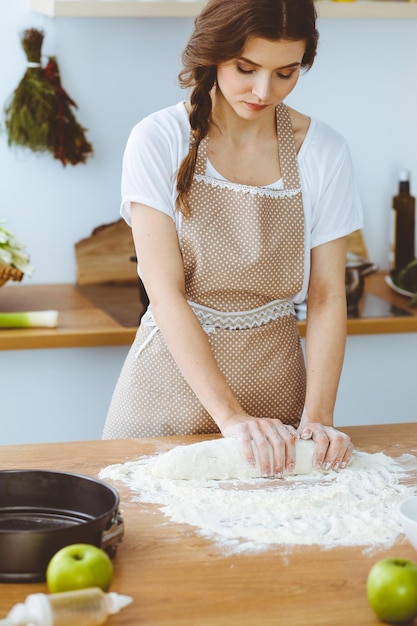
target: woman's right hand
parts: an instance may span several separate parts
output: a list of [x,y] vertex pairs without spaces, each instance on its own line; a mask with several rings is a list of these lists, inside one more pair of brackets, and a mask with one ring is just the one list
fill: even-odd
[[[245,414],[237,414],[227,420],[225,424],[220,427],[224,437],[233,437],[238,439],[245,457],[250,465],[254,466],[256,461],[252,445],[252,441],[258,453],[262,475],[266,477],[271,476],[282,477],[284,470],[293,471],[295,466],[295,441],[301,436],[292,426],[283,424],[279,419],[261,418],[252,417]],[[271,447],[273,455],[272,466],[270,455]]]

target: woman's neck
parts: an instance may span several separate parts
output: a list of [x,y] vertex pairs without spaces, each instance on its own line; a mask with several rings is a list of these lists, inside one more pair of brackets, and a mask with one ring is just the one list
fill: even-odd
[[210,132],[211,136],[216,135],[220,136],[224,139],[237,145],[255,141],[271,139],[276,139],[276,127],[275,110],[268,111],[269,115],[262,116],[257,120],[245,120],[238,116],[220,92],[217,90],[212,93],[212,110]]

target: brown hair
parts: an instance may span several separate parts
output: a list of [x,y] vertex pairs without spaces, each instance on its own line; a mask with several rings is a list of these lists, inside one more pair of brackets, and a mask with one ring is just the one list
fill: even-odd
[[182,56],[183,68],[179,75],[179,83],[182,88],[192,88],[190,96],[191,112],[189,116],[191,131],[190,149],[180,166],[177,177],[177,187],[178,195],[176,207],[186,218],[191,214],[187,197],[194,175],[198,146],[208,132],[212,106],[210,92],[216,82],[217,66],[240,55],[248,39],[258,37],[270,40],[286,39],[296,41],[305,40],[306,47],[301,66],[304,71],[310,70],[315,57],[318,40],[318,33],[316,29],[316,12],[313,0],[210,0],[195,21],[194,29]]

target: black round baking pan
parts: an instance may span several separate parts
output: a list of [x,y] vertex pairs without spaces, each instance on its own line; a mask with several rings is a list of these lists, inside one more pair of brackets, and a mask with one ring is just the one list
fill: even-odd
[[54,554],[64,546],[76,543],[87,543],[95,545],[105,550],[111,558],[115,555],[118,543],[122,540],[124,530],[122,517],[119,511],[119,496],[116,490],[102,481],[90,477],[77,474],[44,470],[0,470],[0,582],[27,582],[44,581],[48,563]]

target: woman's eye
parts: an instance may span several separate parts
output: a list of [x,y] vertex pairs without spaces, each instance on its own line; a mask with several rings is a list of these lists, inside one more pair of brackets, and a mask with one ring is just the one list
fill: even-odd
[[277,74],[280,79],[287,80],[291,79],[294,73],[295,72],[292,72],[288,75],[287,75],[279,73]]
[[240,73],[245,74],[249,74],[253,72],[253,70],[251,69],[246,69],[239,65],[237,65],[237,69]]

